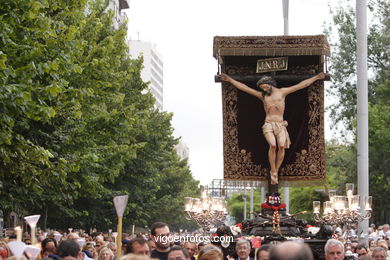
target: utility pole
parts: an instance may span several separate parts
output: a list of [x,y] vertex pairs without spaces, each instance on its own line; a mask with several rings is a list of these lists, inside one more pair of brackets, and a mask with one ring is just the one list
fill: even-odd
[[[367,62],[367,0],[356,0],[356,29],[357,47],[356,51],[357,59],[357,135],[357,165],[358,193],[361,199],[369,195],[369,170],[368,147],[368,85]],[[359,222],[358,229],[358,239],[362,242],[367,239],[368,233],[368,220],[366,220]],[[363,214],[365,207],[361,201],[360,208]]]

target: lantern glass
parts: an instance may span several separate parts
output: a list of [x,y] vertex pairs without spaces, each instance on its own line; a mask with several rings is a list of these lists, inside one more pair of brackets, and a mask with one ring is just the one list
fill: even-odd
[[354,184],[352,183],[347,183],[346,186],[346,193],[348,197],[349,197],[353,196],[354,190]]
[[344,210],[346,207],[347,201],[345,196],[334,196],[333,203],[332,207],[333,206],[335,210]]
[[201,198],[206,198],[208,195],[208,186],[206,185],[201,185],[200,188],[201,197],[200,195]]
[[364,199],[365,210],[370,211],[372,210],[372,196],[365,196]]
[[193,200],[192,198],[193,202],[192,211],[194,212],[201,212],[202,210],[201,200],[198,198],[193,198]]
[[349,203],[349,209],[355,211],[356,211],[360,209],[359,202],[360,204],[360,196],[358,195],[354,195],[350,197],[348,197]]
[[320,201],[313,201],[313,213],[318,214],[320,213]]
[[184,203],[185,211],[191,211],[193,206],[193,201],[191,197],[184,197]]
[[328,196],[329,194],[329,200],[332,201],[333,201],[334,196],[336,196],[336,191],[332,190],[333,191],[329,191]]
[[332,210],[332,205],[331,201],[327,201],[323,203],[324,213],[325,214],[330,214]]

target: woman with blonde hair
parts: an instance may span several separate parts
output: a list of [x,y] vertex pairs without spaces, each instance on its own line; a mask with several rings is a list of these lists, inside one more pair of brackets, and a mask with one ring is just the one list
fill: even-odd
[[202,248],[199,253],[198,256],[197,260],[223,260],[223,254],[220,248],[217,247],[213,245],[209,244]]
[[114,259],[114,255],[112,251],[112,250],[107,247],[104,247],[100,249],[99,254],[98,260],[112,260]]

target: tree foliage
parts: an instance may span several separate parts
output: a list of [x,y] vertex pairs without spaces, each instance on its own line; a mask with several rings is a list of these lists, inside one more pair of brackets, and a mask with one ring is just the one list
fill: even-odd
[[33,1],[13,0],[4,0],[0,12],[0,113],[0,205],[4,214],[14,211],[22,215],[33,213],[43,214],[43,225],[52,227],[115,228],[116,217],[112,201],[113,196],[126,193],[130,195],[124,223],[146,225],[156,220],[164,220],[176,227],[183,223],[191,226],[184,218],[181,208],[184,196],[193,195],[197,192],[197,182],[193,179],[187,163],[179,158],[174,149],[177,140],[172,136],[171,114],[158,111],[154,105],[154,99],[148,91],[148,84],[141,80],[142,59],[131,59],[128,54],[125,24],[116,31],[112,25],[113,14],[106,9],[106,1],[40,0]]
[[[328,25],[326,30],[332,50],[332,54],[330,60],[330,69],[332,76],[332,82],[327,93],[338,101],[330,106],[331,116],[335,122],[342,122],[348,130],[352,130],[354,121],[356,117],[356,35],[355,17],[354,1],[342,1],[335,7],[331,7],[331,12],[333,19]],[[376,103],[380,97],[377,92],[378,86],[384,83],[390,76],[390,51],[388,47],[390,44],[390,12],[390,2],[386,0],[372,0],[368,2],[369,8],[369,15],[368,49],[369,100]]]
[[345,183],[356,183],[356,149],[354,144],[341,144],[333,140],[326,143],[326,157],[327,179],[323,185],[306,187],[294,187],[291,189],[290,204],[290,211],[296,213],[296,212],[307,211],[308,213],[300,216],[300,218],[306,219],[309,223],[313,223],[312,213],[313,209],[312,201],[321,201],[321,206],[324,201],[330,200],[327,194],[330,190],[336,190],[337,194],[345,194]]
[[[246,196],[246,206],[247,218],[251,217],[250,216],[250,192],[245,193],[247,194],[242,193],[238,193],[233,195],[229,198],[227,202],[228,210],[229,214],[233,217],[236,222],[237,223],[242,222],[244,219],[244,207],[245,205],[244,200],[244,196]],[[263,203],[261,200],[261,192],[258,190],[254,190],[253,203],[253,209],[255,213],[256,214],[261,212],[261,204]]]
[[[390,53],[389,49],[390,43],[390,2],[385,0],[372,0],[368,2],[369,12],[368,54],[369,98],[369,169],[370,193],[373,197],[373,207],[374,213],[372,221],[381,224],[390,222],[390,207],[383,198],[390,195],[389,149],[390,131],[389,127],[390,123],[389,117],[390,105],[389,101],[390,95]],[[340,3],[339,7],[332,9],[333,20],[328,26],[327,32],[329,37],[332,49],[331,66],[332,82],[329,92],[336,100],[330,108],[332,118],[334,122],[343,122],[346,129],[356,131],[356,44],[355,13],[350,1],[346,4]],[[357,168],[356,163],[357,153],[355,144],[340,144],[334,143],[327,146],[328,167],[331,186],[336,187],[343,195],[346,182],[357,183]]]

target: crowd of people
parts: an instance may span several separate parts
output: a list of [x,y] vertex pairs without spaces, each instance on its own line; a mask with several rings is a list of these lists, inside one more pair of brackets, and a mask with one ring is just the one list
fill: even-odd
[[[38,232],[37,239],[40,249],[40,254],[36,257],[32,257],[26,252],[21,258],[27,259],[66,260],[116,260],[119,255],[121,260],[150,260],[154,259],[161,260],[312,260],[316,259],[335,260],[350,259],[368,260],[372,259],[377,260],[389,259],[390,233],[390,226],[386,224],[377,228],[371,224],[368,236],[368,244],[359,244],[357,240],[356,227],[336,228],[333,238],[328,240],[324,246],[323,255],[316,255],[307,244],[300,240],[281,242],[273,242],[266,244],[254,246],[252,241],[244,237],[235,240],[233,253],[227,254],[225,249],[229,244],[197,242],[192,241],[187,234],[187,241],[181,239],[174,242],[169,239],[163,239],[177,234],[172,234],[167,224],[160,222],[156,222],[151,227],[150,233],[142,233],[137,235],[125,236],[122,242],[122,248],[118,249],[113,234],[94,233],[90,235],[77,231],[62,234],[56,231],[49,234]],[[0,240],[0,259],[17,259],[8,245],[17,238],[15,234]],[[26,233],[23,239],[24,243],[31,244],[31,239]]]

